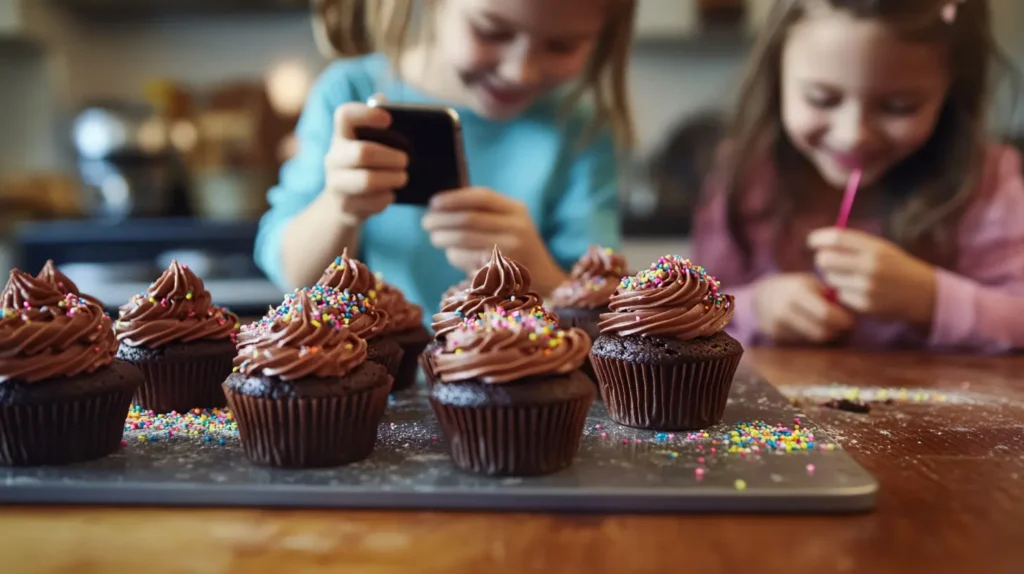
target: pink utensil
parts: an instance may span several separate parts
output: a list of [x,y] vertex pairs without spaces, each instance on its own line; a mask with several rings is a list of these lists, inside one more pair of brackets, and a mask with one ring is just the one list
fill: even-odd
[[[845,190],[839,213],[835,223],[835,227],[842,228],[846,227],[859,186],[862,176],[862,170],[858,168],[852,171]],[[828,288],[825,294],[826,299],[833,303],[837,303],[837,291],[833,288]]]

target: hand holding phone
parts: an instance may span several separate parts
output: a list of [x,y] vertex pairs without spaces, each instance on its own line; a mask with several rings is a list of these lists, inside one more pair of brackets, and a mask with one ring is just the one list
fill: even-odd
[[401,151],[408,157],[408,182],[395,190],[395,203],[422,206],[427,206],[433,196],[444,191],[466,188],[469,184],[463,151],[460,119],[456,111],[448,107],[414,104],[386,103],[372,98],[368,105],[372,109],[386,112],[391,120],[388,126],[372,125],[360,125],[354,131],[359,140],[382,145]]
[[329,150],[325,158],[325,192],[336,199],[342,215],[352,223],[360,223],[367,218],[382,211],[395,200],[395,190],[405,187],[409,179],[407,171],[409,160],[407,153],[377,142],[363,141],[357,138],[357,131],[365,129],[387,129],[393,120],[387,111],[360,103],[345,103],[337,108],[334,119],[334,136]]

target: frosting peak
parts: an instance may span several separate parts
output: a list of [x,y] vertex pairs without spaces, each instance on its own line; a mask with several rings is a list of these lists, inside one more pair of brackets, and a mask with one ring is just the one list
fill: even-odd
[[624,257],[607,248],[592,245],[580,260],[574,265],[569,279],[552,293],[551,304],[556,307],[599,309],[607,306],[610,298],[615,292],[621,277],[625,274],[626,262]]
[[63,295],[51,283],[14,269],[0,297],[0,382],[15,380],[31,383],[58,376],[73,376],[94,371],[111,363],[117,347],[109,319],[100,308],[87,302],[73,294]]
[[233,336],[238,326],[238,317],[223,308],[213,306],[210,295],[200,278],[185,265],[173,260],[168,268],[144,293],[134,296],[131,302],[121,308],[119,319],[115,326],[118,340],[130,346],[160,347],[170,343],[184,343],[206,339],[225,339]]
[[475,380],[492,384],[508,383],[528,377],[565,374],[580,368],[590,350],[591,340],[586,333],[578,329],[559,330],[540,307],[531,312],[515,311],[508,313],[501,309],[489,309],[450,332],[443,348],[434,358],[436,374],[441,382]]
[[330,287],[338,291],[348,291],[355,293],[367,294],[375,287],[376,279],[365,264],[349,256],[346,248],[341,256],[337,257],[326,269],[317,283],[321,286]]
[[311,376],[324,378],[344,376],[365,361],[367,354],[367,343],[344,326],[338,316],[333,315],[326,299],[311,297],[309,289],[303,289],[290,296],[278,309],[274,318],[255,325],[259,327],[246,326],[253,335],[246,345],[240,347],[234,362],[236,370],[246,375],[260,374],[285,380],[295,380]]
[[[504,257],[495,245],[490,261],[476,273],[471,282],[470,288],[461,296],[453,297],[442,303],[441,312],[433,316],[433,328],[436,339],[441,339],[468,319],[472,319],[488,308],[501,309],[505,311],[531,311],[541,305],[541,299],[539,295],[531,291],[531,278],[528,270],[516,261]],[[554,318],[553,314],[548,312],[550,318]]]
[[702,267],[676,255],[662,257],[649,268],[633,276],[623,278],[609,303],[610,312],[601,315],[599,327],[602,333],[614,333],[622,336],[641,335],[672,337],[685,340],[714,334],[723,330],[734,313],[734,297],[719,293],[719,282]]
[[45,281],[53,286],[63,295],[71,294],[96,305],[102,307],[102,303],[96,298],[90,295],[81,293],[77,285],[68,277],[57,268],[52,259],[47,261],[36,277],[38,279]]

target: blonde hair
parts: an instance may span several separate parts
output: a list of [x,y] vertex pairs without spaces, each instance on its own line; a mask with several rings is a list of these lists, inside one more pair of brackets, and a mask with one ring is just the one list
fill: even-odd
[[[429,10],[432,3],[413,0],[315,0],[313,4],[314,25],[321,51],[328,57],[346,57],[378,52],[386,54],[397,68],[397,60],[411,41],[421,41],[429,38],[430,30],[421,23],[429,20],[429,14],[415,14],[420,10]],[[582,100],[591,99],[595,107],[595,113],[583,136],[588,140],[606,126],[610,127],[620,149],[628,149],[633,145],[635,137],[626,84],[626,78],[637,0],[609,0],[609,11],[588,63],[564,103],[563,111],[573,110]]]

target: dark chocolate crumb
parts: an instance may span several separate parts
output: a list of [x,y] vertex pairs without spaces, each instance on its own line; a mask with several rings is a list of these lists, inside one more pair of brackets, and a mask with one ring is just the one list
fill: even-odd
[[866,414],[871,412],[871,405],[865,402],[846,399],[834,399],[821,404],[822,406],[839,410]]

